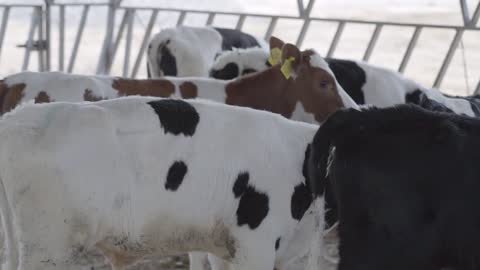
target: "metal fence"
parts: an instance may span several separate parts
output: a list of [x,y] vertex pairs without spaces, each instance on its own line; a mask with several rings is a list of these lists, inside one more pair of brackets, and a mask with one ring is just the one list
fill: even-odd
[[[168,12],[177,14],[176,25],[182,25],[189,14],[200,14],[206,16],[206,25],[212,25],[217,16],[226,15],[236,17],[236,29],[242,29],[247,18],[261,18],[269,21],[263,38],[268,39],[276,29],[278,21],[284,19],[297,20],[301,22],[300,30],[296,39],[296,44],[301,46],[313,22],[328,22],[336,24],[336,30],[330,43],[326,56],[333,56],[341,40],[345,27],[350,24],[358,24],[372,26],[373,30],[363,55],[363,61],[369,61],[376,48],[377,41],[385,27],[392,26],[413,29],[408,45],[402,53],[402,58],[397,71],[404,72],[416,47],[417,43],[424,29],[441,29],[454,31],[454,36],[450,43],[441,65],[435,76],[433,87],[440,87],[465,31],[476,31],[480,30],[477,25],[480,15],[480,2],[475,8],[471,17],[467,0],[459,0],[463,21],[463,25],[422,24],[416,23],[403,23],[384,21],[356,20],[335,18],[325,18],[310,16],[316,0],[311,0],[304,4],[302,0],[297,0],[298,14],[294,16],[265,14],[207,11],[153,7],[122,6],[122,0],[106,0],[102,2],[91,2],[68,4],[58,3],[54,0],[44,0],[44,3],[37,5],[0,5],[1,18],[0,31],[0,64],[2,63],[3,43],[8,27],[10,11],[14,9],[31,9],[30,24],[25,43],[18,45],[25,48],[21,70],[36,70],[43,71],[56,70],[72,72],[77,59],[79,48],[84,41],[83,36],[92,9],[97,8],[107,9],[102,44],[97,58],[96,74],[110,74],[114,60],[118,57],[123,57],[119,53],[119,44],[124,40],[124,47],[122,69],[122,75],[128,77],[136,77],[145,58],[145,50],[160,12]],[[66,11],[72,8],[81,9],[80,19],[76,28],[72,47],[67,57],[66,48],[65,21]],[[149,12],[148,21],[143,32],[140,44],[136,51],[132,47],[133,33],[139,31],[134,24],[137,12]],[[34,68],[29,66],[31,53],[38,53],[38,67]],[[52,27],[58,27],[58,38],[52,38]],[[53,47],[57,47],[56,58],[52,53]],[[52,68],[55,57],[58,61],[56,68]],[[121,16],[120,24],[116,23],[117,16]],[[475,88],[480,91],[480,81]],[[53,18],[53,10],[57,16]]]

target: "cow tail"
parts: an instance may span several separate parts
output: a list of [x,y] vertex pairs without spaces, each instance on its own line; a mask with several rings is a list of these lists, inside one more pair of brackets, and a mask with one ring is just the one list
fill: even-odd
[[12,211],[11,212],[12,208],[8,199],[4,184],[2,179],[0,177],[0,211],[1,225],[0,232],[2,243],[0,243],[0,250],[3,250],[3,255],[2,257],[6,259],[2,264],[2,269],[18,269],[19,263],[19,251],[17,243],[15,236],[16,236]]

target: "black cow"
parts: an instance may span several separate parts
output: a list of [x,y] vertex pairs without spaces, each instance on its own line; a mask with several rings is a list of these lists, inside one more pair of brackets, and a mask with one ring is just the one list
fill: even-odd
[[383,109],[373,108],[361,111],[351,109],[339,111],[333,114],[318,131],[312,143],[308,169],[312,187],[317,195],[326,194],[326,208],[333,209],[327,217],[331,223],[338,219],[340,270],[388,270],[442,269],[448,267],[456,269],[480,269],[480,188],[480,120],[453,114],[427,111],[415,105],[400,105],[395,107]]

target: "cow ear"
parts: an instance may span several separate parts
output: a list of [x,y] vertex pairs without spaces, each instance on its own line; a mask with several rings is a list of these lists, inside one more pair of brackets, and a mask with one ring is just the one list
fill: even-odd
[[282,49],[281,64],[282,65],[281,70],[284,75],[287,79],[297,74],[302,60],[300,50],[294,45],[288,43],[284,45]]
[[281,50],[285,43],[280,39],[274,36],[271,36],[269,40],[270,50],[274,49],[275,48],[279,48],[277,49]]

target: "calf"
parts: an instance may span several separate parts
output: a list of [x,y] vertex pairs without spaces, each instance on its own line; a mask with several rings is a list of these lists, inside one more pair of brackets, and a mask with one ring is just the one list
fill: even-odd
[[[43,103],[53,101],[94,101],[128,95],[138,95],[163,97],[204,98],[232,105],[243,106],[261,110],[267,110],[295,120],[313,123],[323,122],[328,115],[340,107],[347,107],[356,106],[350,98],[336,81],[331,71],[321,57],[313,51],[309,50],[302,52],[292,44],[284,44],[280,39],[272,38],[271,43],[272,48],[283,49],[283,55],[280,63],[270,68],[254,74],[231,81],[227,81],[204,78],[179,78],[167,77],[162,79],[138,80],[96,76],[73,75],[55,72],[51,73],[41,73],[25,72],[9,76],[0,83],[0,108],[3,113],[10,110],[22,102],[33,99],[37,103]],[[282,66],[287,58],[296,59],[291,63],[292,73],[287,78],[281,73]]]
[[193,76],[206,77],[217,54],[223,51],[235,48],[243,48],[258,47],[267,48],[267,44],[262,40],[237,30],[231,29],[208,27],[196,27],[180,26],[173,28],[167,28],[153,36],[149,44],[147,54],[147,63],[148,77],[174,76],[185,77]]
[[[292,258],[310,251],[310,269],[319,269],[323,222],[323,198],[312,201],[312,195],[305,177],[307,147],[318,126],[288,120],[276,114],[204,101],[187,101],[146,97],[128,97],[93,103],[74,103],[26,104],[4,115],[0,121],[0,202],[0,209],[5,250],[3,262],[7,269],[78,269],[89,265],[89,260],[102,253],[114,269],[124,269],[141,259],[154,259],[160,256],[195,251],[209,252],[232,263],[235,269],[286,269]],[[307,242],[301,241],[306,235],[310,236]]]
[[480,202],[480,169],[477,165],[480,155],[480,120],[468,117],[428,111],[413,105],[401,105],[396,107],[384,109],[371,108],[364,111],[346,110],[333,114],[319,130],[312,143],[308,168],[312,188],[316,194],[327,199],[325,206],[332,219],[338,215],[339,252],[340,256],[339,270],[382,269],[480,269],[480,233],[478,229],[480,217],[478,209]]
[[[418,105],[426,109],[437,111],[449,112],[471,116],[480,116],[480,95],[475,95],[466,97],[456,96],[451,96],[443,94],[437,89],[429,89],[405,77],[400,73],[384,68],[379,67],[363,62],[345,60],[330,58],[325,59],[339,83],[357,104],[368,104],[380,107],[389,107],[398,104],[410,103]],[[269,55],[258,50],[251,49],[228,52],[224,52],[217,58],[210,71],[211,77],[219,79],[232,79],[244,75],[244,71],[253,72],[257,72],[269,68],[268,59]]]

